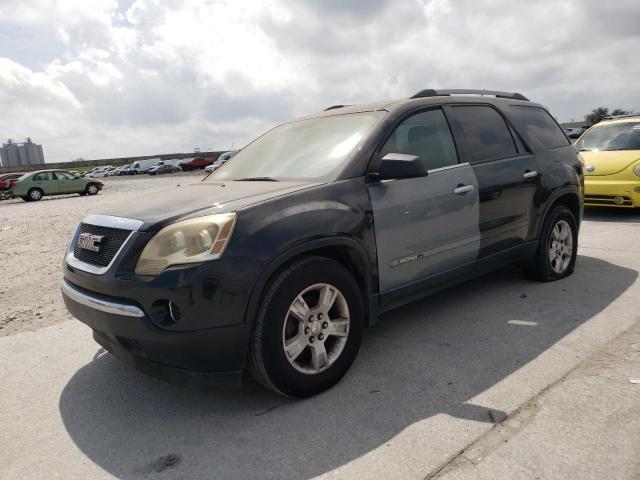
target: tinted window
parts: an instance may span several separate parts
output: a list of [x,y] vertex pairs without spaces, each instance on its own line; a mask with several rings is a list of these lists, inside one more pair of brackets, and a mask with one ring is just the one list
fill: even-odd
[[414,115],[403,121],[395,130],[385,144],[381,152],[382,157],[388,153],[400,153],[420,156],[428,169],[434,169],[459,163],[452,136],[449,127],[442,111],[438,109],[424,112]]
[[544,148],[554,148],[568,145],[569,142],[561,129],[545,109],[537,107],[515,106],[510,107],[512,113],[519,121],[528,136],[534,137],[541,143]]
[[512,136],[506,123],[500,114],[493,108],[486,106],[453,106],[451,110],[451,117],[464,136],[472,156],[471,160],[475,162],[512,156],[518,153]]

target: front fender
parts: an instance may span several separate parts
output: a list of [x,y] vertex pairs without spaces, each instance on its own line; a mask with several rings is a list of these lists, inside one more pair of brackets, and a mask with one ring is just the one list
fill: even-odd
[[240,212],[233,242],[227,255],[258,258],[263,267],[253,283],[244,322],[253,323],[263,292],[269,281],[278,270],[293,259],[307,253],[330,247],[346,247],[361,265],[367,297],[377,292],[377,266],[371,209],[368,195],[363,179],[352,179],[320,186],[275,199]]

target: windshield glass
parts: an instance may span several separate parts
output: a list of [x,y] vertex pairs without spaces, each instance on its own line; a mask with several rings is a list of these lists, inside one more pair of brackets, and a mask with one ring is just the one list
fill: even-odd
[[593,127],[576,143],[576,147],[580,150],[597,150],[601,151],[624,150],[640,150],[640,122],[626,122]]
[[321,117],[284,124],[272,129],[242,149],[209,177],[207,181],[252,179],[299,180],[327,180],[339,173],[352,153],[359,147],[367,135],[386,112],[367,112],[361,113]]

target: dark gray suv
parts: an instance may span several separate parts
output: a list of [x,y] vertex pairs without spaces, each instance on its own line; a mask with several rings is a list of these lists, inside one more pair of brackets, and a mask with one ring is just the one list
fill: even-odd
[[152,374],[192,382],[218,382],[236,378],[247,368],[262,385],[284,394],[305,398],[332,386],[346,373],[358,352],[364,327],[373,324],[382,312],[509,263],[520,263],[529,277],[542,281],[558,280],[573,273],[583,204],[583,164],[574,147],[546,109],[515,93],[464,90],[423,90],[409,99],[354,106],[334,106],[321,113],[277,126],[248,145],[203,182],[140,198],[86,217],[73,236],[64,263],[63,297],[71,314],[92,328],[95,340],[116,356]]

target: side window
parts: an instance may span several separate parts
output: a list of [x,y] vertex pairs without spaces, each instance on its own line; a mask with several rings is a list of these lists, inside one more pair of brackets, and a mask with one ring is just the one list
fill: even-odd
[[70,174],[66,172],[55,172],[55,174],[58,179],[65,180],[71,180],[75,178]]
[[538,107],[522,106],[511,106],[510,111],[522,126],[527,135],[535,138],[541,143],[544,148],[554,148],[569,145],[569,142],[562,130],[546,110]]
[[458,164],[458,158],[454,142],[447,122],[441,109],[435,109],[413,115],[398,125],[381,150],[382,157],[388,153],[400,153],[420,156],[428,170]]
[[52,172],[44,172],[34,175],[33,180],[34,181],[42,181],[53,180],[54,178]]
[[500,114],[493,107],[475,105],[473,106],[452,106],[451,111],[451,117],[461,131],[470,150],[472,163],[513,156],[519,154],[508,126]]

